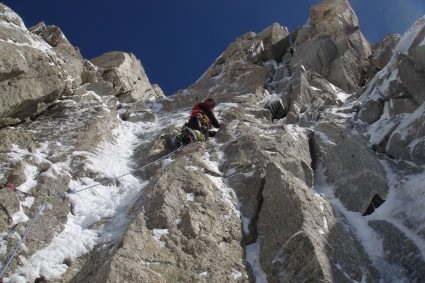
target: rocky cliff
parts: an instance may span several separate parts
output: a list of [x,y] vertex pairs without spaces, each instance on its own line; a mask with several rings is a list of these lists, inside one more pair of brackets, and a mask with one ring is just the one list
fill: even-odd
[[[419,19],[403,36],[389,35],[372,46],[363,36],[356,16],[346,0],[325,0],[311,8],[307,23],[292,32],[276,23],[258,34],[249,32],[236,39],[195,83],[167,98],[158,87],[150,83],[140,62],[133,54],[113,51],[86,61],[57,27],[40,24],[28,30],[16,13],[0,3],[0,127],[0,265],[2,282],[385,282],[420,282],[425,276],[424,153],[425,18]],[[219,103],[215,110],[221,126],[216,136],[203,143],[194,143],[177,149],[173,141],[186,119],[192,104],[211,96]]]

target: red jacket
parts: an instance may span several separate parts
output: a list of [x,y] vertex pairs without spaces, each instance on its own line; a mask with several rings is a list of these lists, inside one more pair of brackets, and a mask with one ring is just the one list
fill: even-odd
[[220,128],[220,125],[212,111],[206,104],[202,103],[198,103],[192,108],[191,115],[187,124],[185,125],[192,129],[204,131],[209,130],[202,127],[206,125],[201,125],[201,121],[199,120],[199,116],[203,114],[205,114],[208,118],[208,124],[207,128],[211,128],[211,125],[215,127],[216,128]]

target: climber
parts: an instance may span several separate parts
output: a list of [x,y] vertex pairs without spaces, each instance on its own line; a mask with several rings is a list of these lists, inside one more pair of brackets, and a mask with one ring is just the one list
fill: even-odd
[[191,114],[189,120],[183,127],[181,135],[177,136],[175,141],[177,146],[185,145],[195,141],[206,141],[210,137],[215,136],[216,131],[210,131],[211,127],[220,128],[220,125],[212,111],[216,105],[214,99],[208,97],[204,102],[196,104],[191,110]]
[[199,103],[194,106],[191,111],[191,115],[188,122],[184,125],[194,130],[199,130],[204,134],[208,134],[208,130],[213,126],[216,128],[220,128],[220,125],[212,111],[216,106],[215,102],[212,98],[208,98],[203,103]]

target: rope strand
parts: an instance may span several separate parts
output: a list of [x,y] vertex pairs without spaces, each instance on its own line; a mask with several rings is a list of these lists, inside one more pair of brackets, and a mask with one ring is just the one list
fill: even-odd
[[1,278],[8,268],[19,249],[24,242],[35,222],[37,220],[41,213],[44,209],[48,202],[47,199],[39,208],[37,212],[29,226],[26,230],[20,241],[14,251],[6,264],[2,270],[0,274],[0,278]]

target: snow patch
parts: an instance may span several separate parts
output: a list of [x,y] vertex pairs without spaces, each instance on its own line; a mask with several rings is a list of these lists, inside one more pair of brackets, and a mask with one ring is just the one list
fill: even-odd
[[199,171],[200,169],[201,168],[192,165],[190,166],[185,166],[185,169],[188,170],[195,171]]
[[250,245],[246,246],[246,260],[250,265],[252,269],[255,278],[255,282],[258,283],[266,283],[268,282],[266,273],[263,270],[260,263],[260,241],[258,238],[257,241],[254,243]]
[[165,167],[172,163],[174,160],[175,159],[167,158],[162,160],[161,161],[162,167]]
[[17,212],[12,215],[12,219],[13,221],[12,226],[17,224],[20,223],[25,222],[29,220],[29,217],[22,211],[22,207],[20,204],[20,211]]
[[160,240],[163,235],[165,235],[169,234],[168,229],[153,229],[153,231],[152,231],[154,239],[159,243],[161,247],[165,247],[165,242]]
[[249,229],[249,225],[251,221],[251,218],[244,216],[241,212],[240,216],[241,214],[242,225],[243,227],[243,231],[245,235],[249,235],[250,233]]
[[[399,43],[396,47],[394,51],[396,53],[401,53],[408,54],[408,52],[414,41],[419,35],[421,31],[425,28],[425,16],[423,16],[423,17],[416,21],[413,25],[403,36]],[[424,44],[425,38],[421,45],[425,45],[425,42]]]
[[20,203],[22,204],[21,205],[24,207],[31,208],[35,200],[35,198],[33,197],[26,197],[24,201]]
[[328,231],[329,233],[329,229],[328,222],[327,218],[325,214],[324,203],[322,202],[320,202],[320,207],[323,214],[323,227],[327,233]]
[[[69,267],[63,263],[65,260],[78,257],[89,251],[94,247],[96,243],[94,240],[98,234],[94,231],[89,229],[82,229],[82,227],[70,221],[65,226],[64,231],[54,238],[52,242],[45,248],[36,252],[29,260],[22,258],[23,266],[18,269],[16,273],[19,274],[26,274],[28,278],[37,278],[41,274],[45,275],[48,278],[56,278],[62,275],[66,270]],[[68,214],[68,219],[73,218],[72,214]]]
[[188,201],[194,202],[193,201],[195,200],[195,196],[194,193],[187,193],[186,196]]
[[349,94],[342,92],[338,92],[336,96],[337,96],[337,100],[338,98],[341,102],[345,103],[350,96]]
[[232,271],[230,276],[231,276],[233,280],[236,280],[242,277],[242,273],[232,268]]
[[[7,252],[7,241],[4,239],[7,237],[7,233],[5,231],[4,233],[0,233],[0,254],[6,254]],[[0,263],[0,268],[3,267],[1,261]]]

